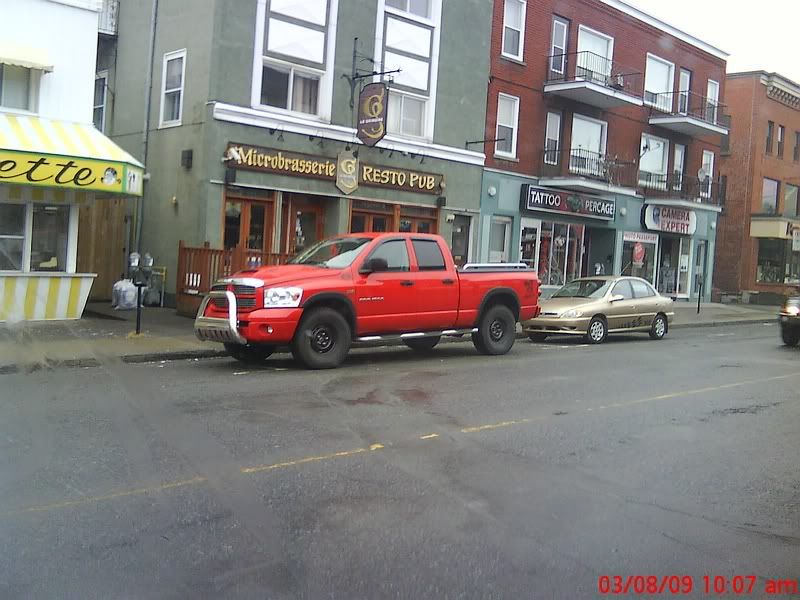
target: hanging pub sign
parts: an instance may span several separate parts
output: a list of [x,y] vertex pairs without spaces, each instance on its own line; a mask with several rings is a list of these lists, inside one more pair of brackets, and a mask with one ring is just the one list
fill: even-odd
[[643,225],[647,230],[684,235],[693,235],[696,230],[696,215],[693,210],[680,207],[649,204],[644,207],[643,212]]
[[444,193],[445,183],[443,174],[430,173],[395,167],[381,166],[361,163],[351,152],[344,151],[339,154],[336,159],[268,148],[230,143],[227,148],[224,159],[229,168],[292,176],[304,177],[327,180],[334,184],[345,194],[351,193],[361,186],[388,188],[402,191],[436,195]]
[[336,184],[337,188],[345,194],[350,194],[358,188],[359,170],[359,163],[358,158],[354,156],[352,152],[344,150],[339,153],[337,163],[337,173]]
[[363,88],[359,96],[357,126],[357,137],[365,145],[371,147],[376,145],[386,134],[388,95],[387,86],[383,83],[370,83]]
[[607,220],[614,220],[616,204],[614,200],[595,197],[526,184],[521,186],[521,210],[526,211],[546,211]]

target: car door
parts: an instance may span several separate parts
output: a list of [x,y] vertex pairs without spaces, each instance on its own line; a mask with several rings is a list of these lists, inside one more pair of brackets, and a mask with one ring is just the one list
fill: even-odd
[[383,241],[368,254],[362,264],[366,264],[370,259],[384,259],[388,270],[366,274],[359,271],[355,272],[355,279],[357,330],[358,335],[397,333],[407,331],[412,327],[414,314],[411,308],[414,294],[410,257],[407,240],[403,238],[391,238]]
[[416,270],[414,278],[414,297],[415,326],[417,331],[428,331],[452,328],[456,322],[459,299],[459,282],[453,267],[448,265],[440,244],[436,239],[412,238],[411,243],[415,261]]
[[629,279],[621,279],[613,287],[610,293],[609,299],[619,298],[610,303],[608,314],[608,322],[609,330],[622,330],[630,328],[635,318],[636,310],[636,302]]
[[658,310],[658,297],[652,287],[643,280],[635,279],[630,280],[636,302],[636,308],[638,315],[638,328],[646,329],[650,327]]

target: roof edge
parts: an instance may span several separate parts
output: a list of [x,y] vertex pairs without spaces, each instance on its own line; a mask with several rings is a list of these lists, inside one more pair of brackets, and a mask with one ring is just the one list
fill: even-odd
[[627,4],[621,0],[599,0],[603,3],[656,28],[685,42],[715,57],[726,61],[730,57],[730,53],[720,49],[662,20],[639,9]]

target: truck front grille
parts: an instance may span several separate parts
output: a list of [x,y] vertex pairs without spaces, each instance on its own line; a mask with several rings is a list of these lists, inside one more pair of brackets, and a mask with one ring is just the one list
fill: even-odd
[[[253,310],[256,306],[256,288],[252,286],[242,285],[234,285],[232,291],[236,297],[238,310]],[[211,303],[215,308],[226,310],[229,306],[226,298],[214,298]],[[214,284],[211,289],[213,291],[228,291],[228,284]]]

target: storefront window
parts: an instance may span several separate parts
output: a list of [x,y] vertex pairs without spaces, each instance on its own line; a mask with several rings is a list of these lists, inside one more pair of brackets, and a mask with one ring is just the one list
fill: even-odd
[[570,225],[562,223],[542,222],[538,272],[542,285],[559,286],[580,276],[582,266],[584,226],[580,225]]
[[0,271],[6,270],[17,271],[22,270],[26,205],[20,204],[0,204]]
[[758,253],[756,281],[760,283],[773,283],[778,284],[800,282],[800,252],[792,252],[790,240],[762,238],[758,240]]
[[655,284],[656,259],[658,236],[654,234],[633,232],[625,232],[623,240],[622,265],[621,275],[639,277]]
[[69,206],[48,206],[34,205],[33,212],[33,223],[31,253],[31,271],[66,271],[66,266],[69,231]]

